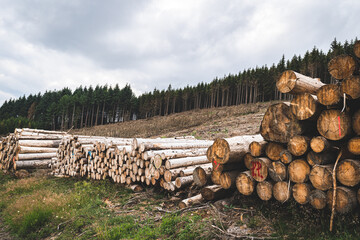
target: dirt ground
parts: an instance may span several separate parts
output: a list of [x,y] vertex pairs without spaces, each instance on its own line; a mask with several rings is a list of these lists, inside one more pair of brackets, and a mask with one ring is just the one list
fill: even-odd
[[75,134],[120,137],[170,137],[187,136],[191,135],[199,139],[207,139],[211,140],[220,137],[229,137],[241,135],[249,135],[258,133],[262,117],[269,105],[275,102],[267,102],[265,103],[259,103],[226,107],[194,110],[181,113],[172,114],[167,116],[157,116],[152,118],[126,122],[72,130],[71,133]]

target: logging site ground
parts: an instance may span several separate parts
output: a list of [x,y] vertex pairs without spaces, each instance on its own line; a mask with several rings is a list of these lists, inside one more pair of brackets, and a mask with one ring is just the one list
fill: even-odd
[[[292,198],[285,203],[281,203],[273,199],[267,202],[259,200],[255,193],[247,198],[236,191],[233,195],[218,201],[210,202],[180,210],[177,206],[180,200],[198,193],[199,189],[194,187],[172,194],[160,189],[148,187],[141,192],[135,193],[123,186],[109,181],[94,181],[72,178],[54,178],[38,172],[25,176],[14,176],[0,172],[0,206],[1,212],[0,239],[243,239],[360,239],[360,225],[358,211],[344,216],[336,215],[334,221],[334,231],[329,233],[330,210],[315,211],[310,205],[299,205]],[[244,105],[211,109],[197,110],[160,117],[72,131],[77,134],[114,136],[121,137],[166,137],[191,135],[199,139],[210,139],[257,133],[263,115],[270,103],[258,103],[260,104]]]

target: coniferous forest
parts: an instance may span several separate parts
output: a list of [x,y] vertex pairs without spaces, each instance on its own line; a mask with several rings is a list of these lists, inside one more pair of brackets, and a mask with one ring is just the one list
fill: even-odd
[[50,91],[8,100],[0,108],[0,134],[6,134],[13,131],[17,127],[27,127],[54,130],[66,130],[72,128],[80,128],[131,120],[148,118],[154,116],[171,114],[196,109],[210,108],[276,100],[285,100],[290,99],[290,95],[286,95],[277,91],[275,84],[280,74],[286,69],[290,69],[308,76],[321,79],[323,83],[331,83],[335,81],[328,72],[327,65],[331,58],[340,54],[347,54],[352,55],[353,45],[357,39],[341,43],[335,39],[330,45],[329,51],[325,53],[315,47],[302,55],[295,55],[290,59],[285,59],[284,55],[278,63],[271,66],[265,66],[244,70],[234,74],[229,74],[221,78],[217,77],[209,83],[200,82],[195,86],[188,86],[178,89],[173,89],[170,84],[167,89],[161,90],[155,89],[139,96],[135,96],[129,84],[123,87],[117,86],[81,86],[73,91],[68,88],[56,91]]

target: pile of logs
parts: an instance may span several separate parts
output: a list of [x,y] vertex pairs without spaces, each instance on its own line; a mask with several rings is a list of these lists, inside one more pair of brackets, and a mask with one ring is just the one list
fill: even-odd
[[49,168],[52,158],[56,157],[57,149],[63,137],[67,135],[65,132],[31,129],[25,128],[23,129],[15,129],[14,133],[10,134],[1,141],[0,146],[0,165],[1,169],[6,170],[33,169],[38,169]]
[[[334,57],[329,63],[329,71],[332,77],[338,80],[338,84],[324,84],[318,79],[309,77],[290,70],[284,72],[276,83],[279,92],[293,94],[292,102],[275,104],[268,108],[261,123],[260,132],[266,141],[256,142],[251,143],[244,161],[248,170],[239,174],[236,180],[236,185],[239,192],[245,195],[249,195],[256,192],[260,199],[267,201],[273,197],[280,202],[286,202],[291,196],[300,204],[310,204],[317,209],[323,209],[328,205],[330,209],[334,208],[338,213],[347,213],[353,210],[360,202],[360,156],[360,76],[357,68],[359,59],[346,55]],[[334,196],[336,200],[333,205]]]

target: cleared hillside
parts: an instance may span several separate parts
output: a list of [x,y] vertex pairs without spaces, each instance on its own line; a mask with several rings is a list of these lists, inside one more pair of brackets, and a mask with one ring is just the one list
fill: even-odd
[[262,117],[268,106],[276,102],[259,103],[226,107],[204,109],[199,109],[180,113],[172,114],[167,116],[144,119],[113,124],[102,125],[89,128],[71,130],[73,134],[93,135],[119,137],[170,137],[190,135],[200,139],[213,139],[217,137],[228,137],[249,134],[254,134],[258,132]]

